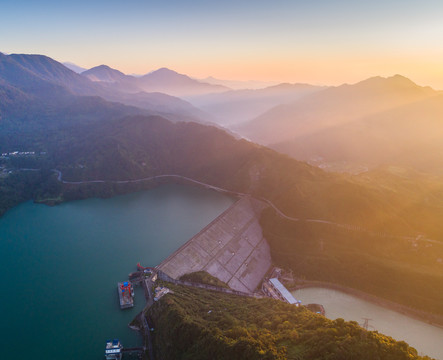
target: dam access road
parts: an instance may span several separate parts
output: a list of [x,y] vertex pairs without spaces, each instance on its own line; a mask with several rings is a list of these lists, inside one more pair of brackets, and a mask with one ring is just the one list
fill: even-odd
[[[401,239],[413,242],[423,242],[441,244],[440,240],[429,239],[424,234],[415,234],[412,236],[405,236],[390,234],[383,232],[375,232],[356,225],[338,223],[323,219],[303,219],[289,216],[284,213],[273,203],[269,200],[262,197],[257,198],[269,205],[279,216],[288,220],[297,222],[318,223],[325,224],[349,230],[368,234],[379,237]],[[95,180],[71,181],[63,180],[61,171],[57,169],[52,169],[53,172],[57,174],[57,180],[64,184],[77,185],[97,183],[105,183],[120,184],[137,183],[162,179],[177,179],[181,180],[223,193],[236,196],[252,196],[252,195],[225,189],[184,176],[175,174],[166,174],[131,180]],[[38,171],[42,169],[21,168],[20,171]]]

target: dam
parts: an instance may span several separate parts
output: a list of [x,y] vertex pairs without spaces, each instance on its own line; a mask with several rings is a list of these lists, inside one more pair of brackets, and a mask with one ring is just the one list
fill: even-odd
[[244,195],[234,204],[162,262],[157,268],[176,280],[185,274],[200,271],[205,271],[227,284],[234,290],[251,293],[256,289],[271,266],[270,248],[263,234],[258,220],[262,210],[268,205],[263,202]]

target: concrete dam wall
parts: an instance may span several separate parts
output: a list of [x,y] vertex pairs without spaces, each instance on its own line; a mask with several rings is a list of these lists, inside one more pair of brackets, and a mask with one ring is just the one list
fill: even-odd
[[267,205],[260,201],[247,197],[243,197],[239,200],[160,264],[157,268],[176,280],[184,274],[203,270],[225,282],[234,290],[250,293],[258,286],[271,264],[271,259],[269,246],[263,235],[258,220],[260,214]]

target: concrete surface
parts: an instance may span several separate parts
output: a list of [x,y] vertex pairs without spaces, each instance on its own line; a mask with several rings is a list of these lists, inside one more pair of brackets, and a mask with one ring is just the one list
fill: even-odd
[[187,273],[203,270],[225,282],[234,290],[252,293],[261,282],[263,277],[271,265],[271,259],[269,246],[263,235],[258,220],[260,213],[267,205],[260,201],[247,197],[243,197],[159,265],[158,268],[171,277],[177,279]]

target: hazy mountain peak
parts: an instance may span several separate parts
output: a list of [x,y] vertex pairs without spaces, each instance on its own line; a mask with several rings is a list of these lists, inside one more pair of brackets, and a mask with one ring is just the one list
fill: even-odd
[[422,86],[415,83],[415,82],[404,76],[399,74],[394,75],[394,76],[386,78],[387,81],[393,84],[398,86],[409,87],[413,87],[418,88],[425,89],[428,91],[435,91],[429,86]]
[[169,73],[182,75],[175,71],[165,67],[161,67],[163,68],[160,68],[151,72],[150,74],[157,73],[162,73],[166,74]]
[[2,57],[2,62],[4,67],[2,76],[13,85],[30,87],[33,82],[43,80],[55,84],[60,85],[71,91],[84,94],[91,94],[94,90],[89,81],[60,63],[53,59],[43,55],[13,54]]
[[322,88],[316,86],[304,83],[293,83],[283,82],[285,83],[281,83],[274,85],[266,87],[265,89],[270,90],[288,90],[300,88]]
[[397,74],[392,76],[388,77],[375,76],[359,82],[353,85],[349,85],[347,86],[363,87],[361,86],[368,87],[373,87],[377,88],[382,87],[414,88],[423,88],[418,85],[408,78],[399,74]]
[[62,71],[68,73],[73,73],[73,71],[68,68],[61,63],[45,55],[35,54],[11,54],[7,56],[24,67],[29,68],[37,73],[49,73],[55,70]]
[[114,82],[122,81],[126,76],[126,75],[118,70],[112,68],[107,65],[100,65],[95,67],[94,67],[81,73],[81,75],[85,76],[93,81]]
[[[103,64],[98,66],[97,66],[90,69],[89,70],[95,69],[98,70],[115,70],[113,69],[107,65]],[[118,71],[117,69],[116,71]]]
[[290,104],[277,106],[240,127],[238,131],[243,135],[253,140],[267,145],[288,142],[292,141],[291,146],[296,146],[296,138],[305,137],[350,123],[355,123],[364,118],[422,100],[437,95],[436,91],[428,87],[419,86],[409,79],[400,75],[395,75],[387,78],[379,76],[373,77],[351,85],[347,84],[336,87],[331,87],[300,99]]
[[392,76],[387,78],[388,79],[393,79],[406,80],[411,82],[413,81],[400,74],[396,74]]
[[143,78],[151,80],[168,81],[175,81],[179,80],[189,82],[195,81],[186,75],[182,74],[181,74],[173,70],[169,69],[165,67],[162,67],[147,74],[142,77]]
[[156,91],[165,93],[176,96],[193,96],[193,95],[219,92],[229,90],[229,88],[223,86],[210,84],[193,79],[187,75],[181,74],[165,67],[162,67],[139,78],[141,83],[141,87],[146,91]]

